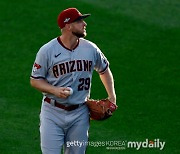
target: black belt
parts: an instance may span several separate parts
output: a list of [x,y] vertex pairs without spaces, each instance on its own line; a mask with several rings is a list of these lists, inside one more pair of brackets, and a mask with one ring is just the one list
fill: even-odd
[[[54,106],[55,106],[62,109],[69,111],[75,110],[76,109],[81,106],[85,104],[86,103],[76,105],[66,106],[62,104],[61,104],[54,100]],[[43,100],[45,101],[50,104],[51,104],[51,100],[53,100],[47,97]]]

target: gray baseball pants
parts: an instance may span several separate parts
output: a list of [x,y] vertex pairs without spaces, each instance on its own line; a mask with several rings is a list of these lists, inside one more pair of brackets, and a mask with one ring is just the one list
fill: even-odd
[[69,111],[64,110],[51,105],[45,102],[42,103],[42,104],[40,116],[40,129],[41,149],[43,154],[60,154],[61,151],[64,146],[64,150],[63,148],[65,154],[85,154],[86,149],[88,140],[89,120],[89,113],[88,109],[86,105],[81,106],[75,110]]

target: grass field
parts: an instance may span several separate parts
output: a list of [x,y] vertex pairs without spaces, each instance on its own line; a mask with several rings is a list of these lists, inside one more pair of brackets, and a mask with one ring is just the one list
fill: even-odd
[[[0,2],[1,9],[0,10],[0,67],[1,71],[0,80],[0,154],[37,154],[41,153],[39,145],[39,116],[42,94],[31,88],[29,82],[29,77],[36,53],[42,45],[60,34],[56,21],[57,16],[62,9],[69,7],[77,7],[81,12],[93,14],[85,21],[88,23],[87,30],[88,34],[87,38],[97,44],[104,53],[110,62],[110,66],[114,76],[117,96],[117,103],[119,108],[112,118],[104,122],[91,121],[90,136],[90,141],[95,142],[102,141],[125,141],[126,146],[128,141],[141,141],[159,139],[166,142],[164,150],[153,148],[149,149],[143,148],[137,150],[134,148],[127,148],[124,150],[108,150],[105,146],[97,147],[89,146],[86,154],[135,153],[150,153],[154,154],[159,153],[164,153],[169,154],[180,153],[180,139],[178,136],[180,128],[179,112],[180,104],[179,92],[180,82],[180,71],[179,67],[180,51],[179,39],[180,33],[180,2],[177,0],[149,0],[145,1],[141,0],[136,1],[128,0],[98,0],[94,1],[86,0],[74,0],[60,1],[52,0],[22,1],[18,0],[14,1],[7,0]],[[94,98],[103,98],[107,96],[97,74],[98,73],[94,73],[91,96]]]

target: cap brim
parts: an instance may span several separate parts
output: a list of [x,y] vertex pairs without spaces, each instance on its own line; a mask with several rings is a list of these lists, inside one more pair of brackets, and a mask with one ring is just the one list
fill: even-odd
[[74,22],[79,20],[84,19],[91,15],[92,14],[83,14],[83,15],[78,17],[78,18],[73,21]]

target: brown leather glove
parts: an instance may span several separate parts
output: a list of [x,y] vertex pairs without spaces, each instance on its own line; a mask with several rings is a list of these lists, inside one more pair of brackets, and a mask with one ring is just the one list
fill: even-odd
[[86,103],[89,109],[90,113],[90,118],[93,120],[104,120],[112,116],[112,113],[116,110],[118,106],[107,99],[103,99],[99,100],[88,99]]

